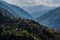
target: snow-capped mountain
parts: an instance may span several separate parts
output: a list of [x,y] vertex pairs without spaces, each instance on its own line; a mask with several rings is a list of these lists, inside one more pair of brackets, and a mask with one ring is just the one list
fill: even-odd
[[28,19],[32,19],[32,16],[27,12],[21,8],[17,6],[9,4],[3,1],[0,1],[0,7],[1,9],[5,9],[5,11],[2,12],[5,12],[6,11],[7,14],[10,14],[16,17],[19,17]]
[[24,6],[23,9],[24,9],[30,13],[34,18],[36,18],[46,13],[51,10],[55,9],[57,7],[50,7],[42,5],[37,5],[39,6]]
[[56,29],[60,28],[60,7],[59,7],[55,9],[50,11],[47,13],[37,18],[37,19],[39,23],[49,27],[52,28],[56,28]]

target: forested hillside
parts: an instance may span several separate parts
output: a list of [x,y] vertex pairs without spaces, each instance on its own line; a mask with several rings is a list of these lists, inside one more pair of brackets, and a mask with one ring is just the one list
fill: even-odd
[[8,16],[2,14],[4,13],[0,11],[0,40],[60,40],[60,33],[57,32],[53,29],[48,28],[42,25],[41,25],[38,23],[32,20],[26,19],[20,19],[22,18],[16,19],[12,19]]

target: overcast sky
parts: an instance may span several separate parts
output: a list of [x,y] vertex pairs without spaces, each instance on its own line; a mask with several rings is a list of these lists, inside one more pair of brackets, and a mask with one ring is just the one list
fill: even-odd
[[60,6],[60,0],[3,0],[11,4],[13,4],[19,6],[25,6],[36,5],[40,5],[53,6]]

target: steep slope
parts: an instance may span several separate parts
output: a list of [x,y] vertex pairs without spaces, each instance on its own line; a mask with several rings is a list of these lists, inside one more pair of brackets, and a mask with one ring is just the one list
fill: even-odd
[[38,22],[39,22],[44,25],[48,26],[52,28],[56,28],[56,29],[60,27],[60,7],[58,8],[57,8],[53,10],[50,11],[42,16],[41,16],[37,18]]
[[35,18],[36,18],[46,13],[50,10],[52,10],[56,8],[57,7],[50,7],[43,5],[39,5],[35,6],[28,6],[22,7],[27,11]]
[[[41,25],[38,23],[32,20],[29,20],[29,19],[21,19],[20,17],[19,19],[11,19],[9,16],[3,15],[3,12],[0,11],[0,22],[1,24],[0,24],[0,40],[60,40],[60,33],[55,32],[53,29],[50,29],[42,25]],[[3,19],[1,20],[1,19]],[[1,22],[2,22],[2,23]]]
[[0,8],[5,9],[9,12],[11,13],[9,14],[16,16],[14,17],[19,17],[28,19],[32,19],[32,16],[29,14],[27,14],[29,13],[25,11],[21,8],[20,8],[17,6],[9,4],[3,1],[0,1]]

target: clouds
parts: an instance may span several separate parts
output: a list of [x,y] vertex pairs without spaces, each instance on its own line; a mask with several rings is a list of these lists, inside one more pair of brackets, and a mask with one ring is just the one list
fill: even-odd
[[3,0],[11,4],[17,5],[20,6],[18,5],[25,6],[29,4],[31,4],[35,3],[31,1],[33,0]]
[[36,5],[40,5],[53,6],[60,6],[60,0],[3,0],[11,4],[13,4],[19,6],[30,6],[33,5],[31,6]]
[[52,0],[54,4],[55,3],[60,3],[60,0]]
[[47,0],[46,4],[44,5],[51,6],[60,6],[60,0]]
[[60,4],[60,0],[48,0],[45,2],[52,4],[50,3],[55,4]]

